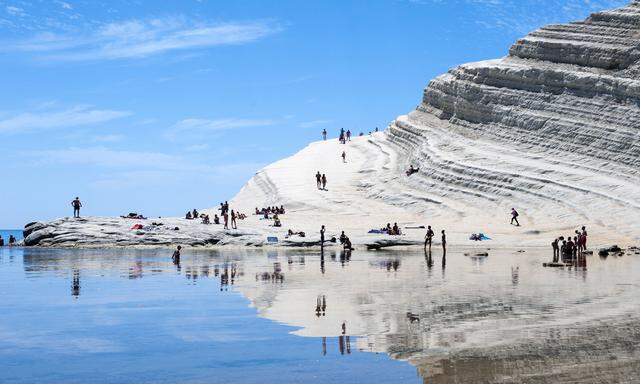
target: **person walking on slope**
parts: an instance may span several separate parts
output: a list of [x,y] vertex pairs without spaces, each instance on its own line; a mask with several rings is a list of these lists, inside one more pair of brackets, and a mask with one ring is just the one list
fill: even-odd
[[321,185],[322,181],[321,182],[322,177],[319,171],[316,174],[317,188],[320,189],[321,189]]
[[516,225],[515,223],[516,226],[520,226],[520,225],[517,218],[519,215],[519,213],[514,209],[516,208],[512,208],[511,212],[511,216],[512,216],[510,224],[514,225],[513,224],[515,221]]
[[80,209],[82,206],[82,204],[78,196],[71,202],[71,204],[73,208],[73,217],[75,218],[79,218],[80,216]]
[[425,237],[425,241],[424,246],[426,250],[428,244],[428,246],[430,251],[432,243],[432,239],[434,235],[434,233],[430,225],[428,225],[427,230]]
[[322,190],[326,190],[327,179],[325,174],[322,174],[321,180],[322,186]]
[[343,151],[341,156],[344,164],[345,162],[346,164],[346,153],[347,152]]
[[346,136],[347,141],[350,141],[351,139],[351,132],[352,131],[348,130],[347,129]]
[[323,139],[325,142],[327,137],[327,133],[326,129],[323,129],[322,134]]

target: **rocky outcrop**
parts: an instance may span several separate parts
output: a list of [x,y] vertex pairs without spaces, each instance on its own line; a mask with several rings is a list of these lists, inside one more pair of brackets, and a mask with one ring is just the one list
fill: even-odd
[[[24,246],[86,247],[119,246],[167,246],[177,244],[194,247],[202,247],[216,245],[240,245],[245,246],[262,245],[267,241],[261,232],[249,230],[223,230],[220,225],[205,225],[196,220],[189,220],[173,218],[149,220],[134,220],[118,218],[98,217],[89,217],[85,218],[65,218],[46,223],[34,222],[24,227]],[[142,228],[133,227],[138,223]]]

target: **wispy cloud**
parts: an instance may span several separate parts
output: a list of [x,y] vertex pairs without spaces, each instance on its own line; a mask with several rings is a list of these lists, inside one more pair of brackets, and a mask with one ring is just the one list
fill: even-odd
[[[544,3],[544,7],[532,1],[510,0],[407,0],[410,4],[419,5],[449,5],[453,3],[466,7],[476,16],[475,24],[482,28],[511,32],[516,37],[522,36],[542,26],[553,23],[565,22],[583,19],[593,12],[619,7],[628,4],[630,0],[540,0],[539,3]],[[548,12],[552,8],[555,12]],[[468,22],[464,18],[461,22]]]
[[304,128],[310,128],[324,125],[328,124],[332,122],[332,120],[322,119],[316,119],[318,120],[313,120],[299,123],[299,127]]
[[216,119],[188,118],[178,122],[165,132],[165,138],[173,140],[185,136],[192,138],[202,137],[213,132],[241,128],[270,126],[276,124],[276,120],[266,119],[229,118]]
[[97,109],[91,106],[84,105],[80,105],[68,109],[53,111],[24,112],[11,116],[4,116],[0,121],[0,133],[23,133],[67,127],[72,127],[92,125],[102,123],[132,115],[127,111]]
[[104,24],[95,29],[83,33],[69,34],[61,34],[45,32],[26,40],[11,44],[5,44],[3,50],[30,52],[45,58],[69,61],[84,61],[141,58],[177,50],[202,49],[216,46],[245,44],[256,41],[281,30],[280,26],[271,22],[256,21],[250,22],[209,23],[191,21],[184,17],[175,18],[135,19]]

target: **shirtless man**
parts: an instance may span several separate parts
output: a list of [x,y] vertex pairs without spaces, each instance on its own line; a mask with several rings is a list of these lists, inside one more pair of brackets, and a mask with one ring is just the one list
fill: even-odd
[[79,218],[80,216],[80,209],[82,206],[82,204],[78,196],[71,202],[72,208],[73,206],[74,218]]
[[425,237],[425,241],[424,246],[426,250],[428,244],[428,246],[430,251],[432,243],[432,239],[434,235],[434,233],[430,225],[428,225],[427,230]]
[[326,190],[327,179],[325,174],[322,174],[321,180],[322,184],[322,189],[325,190]]
[[587,233],[585,225],[584,227],[583,225],[581,229],[582,231],[583,243],[582,245],[584,250],[586,250],[587,242]]
[[321,189],[321,179],[322,177],[319,171],[316,174],[317,188],[320,189]]
[[321,247],[325,246],[324,245],[325,237],[325,227],[323,224],[321,227],[320,233],[320,237]]
[[234,210],[231,210],[231,223],[232,229],[237,229],[237,221],[236,223],[237,216]]
[[223,214],[224,222],[224,229],[229,229],[228,225],[229,219],[229,215],[225,210]]
[[343,163],[346,163],[346,153],[347,152],[343,151],[341,156],[343,160]]
[[555,263],[559,261],[559,252],[560,254],[559,245],[559,239],[557,238],[551,243],[553,251],[553,262]]

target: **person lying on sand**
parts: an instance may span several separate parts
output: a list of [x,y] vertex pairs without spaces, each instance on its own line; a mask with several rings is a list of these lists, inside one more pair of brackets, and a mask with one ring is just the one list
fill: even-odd
[[419,171],[419,168],[414,168],[413,165],[410,165],[409,169],[405,172],[407,176],[410,176],[415,173]]

